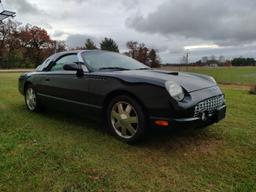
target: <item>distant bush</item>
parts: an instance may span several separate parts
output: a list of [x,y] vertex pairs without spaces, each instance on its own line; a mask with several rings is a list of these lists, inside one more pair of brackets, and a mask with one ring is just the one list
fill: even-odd
[[256,95],[256,85],[252,86],[249,92],[251,93],[249,94],[253,94]]
[[256,62],[254,58],[245,58],[239,57],[241,58],[234,58],[231,62],[233,67],[234,66],[256,66]]

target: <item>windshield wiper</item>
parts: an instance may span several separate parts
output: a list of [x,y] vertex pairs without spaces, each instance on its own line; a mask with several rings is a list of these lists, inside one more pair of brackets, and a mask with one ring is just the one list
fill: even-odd
[[139,68],[135,70],[152,70],[152,68],[146,67],[144,68]]
[[99,68],[99,70],[109,70],[107,69],[114,70],[130,70],[125,68],[119,67],[101,67],[103,68]]

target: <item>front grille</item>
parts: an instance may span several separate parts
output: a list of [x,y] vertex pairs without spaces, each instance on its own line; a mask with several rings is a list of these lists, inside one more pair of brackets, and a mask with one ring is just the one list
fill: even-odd
[[200,114],[204,112],[208,112],[210,113],[222,106],[224,102],[224,96],[222,95],[214,97],[208,99],[201,102],[195,106],[194,115],[196,117],[200,115]]

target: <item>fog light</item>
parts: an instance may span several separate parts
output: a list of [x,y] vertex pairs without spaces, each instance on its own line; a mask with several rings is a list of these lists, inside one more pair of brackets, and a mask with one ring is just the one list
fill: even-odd
[[154,121],[155,124],[159,126],[164,126],[165,127],[169,125],[169,122],[167,121],[161,120],[158,120]]

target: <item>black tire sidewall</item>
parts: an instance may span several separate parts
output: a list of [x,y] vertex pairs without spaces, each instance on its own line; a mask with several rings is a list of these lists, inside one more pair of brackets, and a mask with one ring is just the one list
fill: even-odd
[[[132,144],[137,142],[142,139],[142,138],[145,134],[147,121],[146,120],[144,112],[142,106],[134,99],[130,97],[125,95],[120,95],[122,96],[118,96],[113,99],[112,99],[108,105],[106,112],[106,118],[107,126],[111,133],[115,136],[120,140],[127,143]],[[138,116],[139,122],[139,124],[138,129],[136,133],[133,137],[128,139],[120,137],[115,131],[111,122],[111,112],[114,105],[121,101],[123,101],[128,103],[132,105],[136,111]]]

